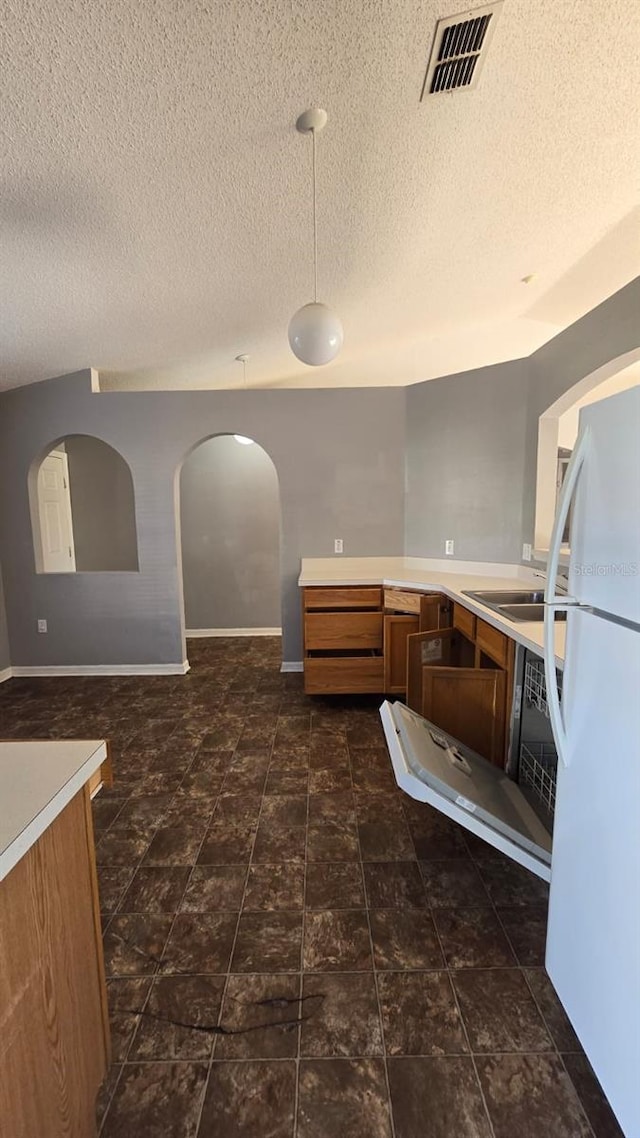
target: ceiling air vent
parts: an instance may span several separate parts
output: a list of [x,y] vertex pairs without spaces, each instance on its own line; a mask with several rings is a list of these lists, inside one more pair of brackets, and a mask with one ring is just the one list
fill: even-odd
[[502,5],[502,0],[488,6],[461,13],[438,21],[433,47],[420,100],[431,94],[450,92],[463,88],[472,88],[476,86]]

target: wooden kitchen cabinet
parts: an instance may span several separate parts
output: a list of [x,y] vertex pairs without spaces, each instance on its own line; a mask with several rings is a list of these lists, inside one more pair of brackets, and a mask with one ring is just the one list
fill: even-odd
[[381,612],[342,612],[313,612],[305,614],[305,645],[309,651],[321,650],[330,651],[381,651],[383,646],[383,617]]
[[407,682],[407,642],[410,635],[418,632],[420,621],[419,615],[384,615],[384,692],[390,694],[405,694]]
[[447,597],[439,593],[423,593],[397,589],[386,589],[384,597],[385,608],[384,627],[384,691],[388,694],[403,694],[407,692],[408,658],[408,638],[420,632],[448,627],[451,621],[451,604]]
[[407,679],[407,640],[412,633],[451,624],[451,604],[442,593],[425,594],[417,590],[371,586],[312,586],[303,588],[304,675],[307,694],[374,693],[405,694]]
[[452,621],[452,601],[442,593],[426,593],[421,595],[420,612],[420,632],[451,627]]
[[0,1132],[14,1138],[91,1138],[95,1135],[95,1098],[108,1067],[110,1047],[98,893],[90,799],[88,785],[84,786],[0,884]]
[[[407,705],[417,712],[497,765],[503,766],[505,756],[507,721],[507,694],[510,689],[509,673],[505,664],[509,656],[508,648],[500,642],[491,641],[492,656],[485,651],[486,646],[472,640],[457,627],[420,633],[408,637]],[[500,637],[504,635],[492,629]]]
[[338,694],[382,692],[384,685],[382,588],[373,586],[307,587],[303,589],[304,687],[307,694]]

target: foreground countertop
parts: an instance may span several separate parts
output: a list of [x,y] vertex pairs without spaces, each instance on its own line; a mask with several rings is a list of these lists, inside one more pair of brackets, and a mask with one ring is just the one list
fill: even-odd
[[0,742],[0,882],[36,842],[106,758],[106,742],[98,740],[81,741],[64,740],[56,741]]
[[[332,558],[302,559],[298,585],[303,586],[379,585],[441,592],[463,605],[487,622],[530,650],[542,654],[543,646],[543,622],[514,622],[465,595],[465,590],[510,589],[517,587],[543,588],[540,577],[520,566],[477,562],[446,561],[411,557],[372,557],[352,558],[337,556]],[[556,623],[555,634],[555,651],[556,665],[562,668],[564,661],[566,623]]]

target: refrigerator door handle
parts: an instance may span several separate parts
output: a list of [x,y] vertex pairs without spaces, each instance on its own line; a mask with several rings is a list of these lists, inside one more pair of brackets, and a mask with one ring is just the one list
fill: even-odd
[[567,767],[567,737],[561,710],[556,675],[555,652],[555,612],[572,607],[566,604],[545,605],[544,614],[543,658],[545,676],[547,703],[550,721],[559,761]]
[[586,426],[580,434],[570,460],[558,503],[550,545],[545,592],[543,655],[549,715],[559,760],[564,766],[568,765],[567,736],[561,710],[556,676],[555,653],[555,612],[572,607],[569,598],[556,595],[556,584],[562,539],[570,506],[588,449],[591,430]]

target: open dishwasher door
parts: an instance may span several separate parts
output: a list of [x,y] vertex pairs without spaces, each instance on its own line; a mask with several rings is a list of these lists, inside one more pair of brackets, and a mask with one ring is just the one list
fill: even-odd
[[489,762],[399,702],[381,704],[380,713],[396,781],[399,787],[414,799],[427,803],[546,881],[550,880],[551,856],[551,836],[514,782]]

